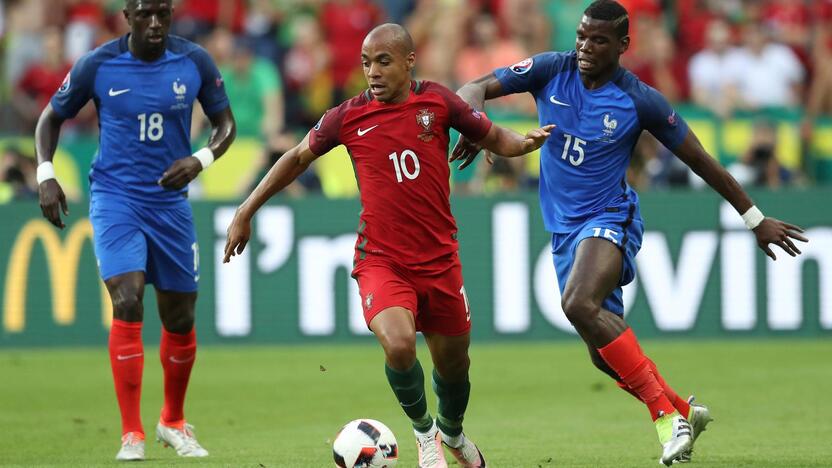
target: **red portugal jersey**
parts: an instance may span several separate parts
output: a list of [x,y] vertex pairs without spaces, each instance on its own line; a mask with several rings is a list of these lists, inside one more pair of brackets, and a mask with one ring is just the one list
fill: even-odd
[[310,133],[309,144],[313,154],[322,155],[340,144],[345,145],[353,161],[362,204],[356,247],[356,261],[372,256],[389,258],[404,266],[429,269],[432,262],[449,256],[457,251],[456,224],[450,209],[450,167],[448,161],[449,129],[453,127],[472,141],[481,141],[490,130],[491,122],[481,113],[476,111],[450,90],[436,83],[413,81],[407,101],[397,104],[386,104],[378,101],[367,91],[326,112]]

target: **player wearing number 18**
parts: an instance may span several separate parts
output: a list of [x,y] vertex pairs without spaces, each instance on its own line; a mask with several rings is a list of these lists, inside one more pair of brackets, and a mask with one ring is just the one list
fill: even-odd
[[[449,168],[447,150],[451,126],[469,138],[501,154],[520,155],[541,147],[551,127],[534,130],[523,136],[497,126],[444,87],[436,83],[413,81],[410,74],[415,64],[413,42],[406,30],[397,24],[385,24],[369,32],[362,45],[361,62],[370,89],[328,111],[300,143],[277,162],[244,203],[240,205],[229,229],[224,261],[242,252],[250,236],[250,222],[257,209],[304,171],[312,161],[340,144],[346,145],[354,164],[362,206],[357,234],[353,275],[359,286],[366,322],[384,348],[386,376],[401,406],[411,420],[419,443],[419,467],[447,467],[441,443],[445,443],[463,467],[485,467],[485,462],[475,445],[462,434],[462,422],[470,391],[468,376],[470,316],[462,278],[456,236],[457,229],[449,204]],[[435,423],[427,409],[423,370],[416,357],[416,331],[422,331],[434,362],[433,383],[438,399],[438,416]]]
[[[111,364],[122,421],[122,447],[115,458],[121,460],[144,459],[144,433],[139,408],[144,357],[141,335],[145,283],[154,283],[162,326],[160,352],[164,375],[164,403],[156,430],[157,438],[177,451],[180,456],[201,457],[209,454],[197,442],[184,416],[184,399],[195,356],[194,312],[199,274],[198,249],[186,185],[229,147],[235,136],[235,124],[219,71],[205,50],[181,38],[168,35],[173,9],[171,0],[126,0],[124,14],[131,32],[92,51],[77,62],[40,117],[36,130],[40,205],[44,216],[57,227],[63,228],[60,211],[67,215],[65,198],[51,166],[62,122],[75,116],[88,101],[93,100],[98,112],[100,135],[99,149],[90,172],[90,218],[94,232],[94,245],[101,276],[107,287],[113,304],[113,320],[109,341]],[[209,145],[193,154],[189,137],[193,102],[198,98],[213,127]]]

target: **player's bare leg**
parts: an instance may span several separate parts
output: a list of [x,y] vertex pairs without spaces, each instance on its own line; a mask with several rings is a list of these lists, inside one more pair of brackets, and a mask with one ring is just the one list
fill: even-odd
[[111,298],[113,309],[113,322],[110,332],[108,346],[116,394],[121,415],[122,427],[121,448],[116,456],[116,460],[144,460],[144,441],[145,437],[140,414],[141,386],[144,360],[143,345],[141,336],[143,315],[143,299],[145,280],[143,272],[131,272],[110,278],[105,282]]
[[448,448],[461,466],[467,468],[481,468],[486,466],[485,460],[477,446],[464,435],[462,425],[470,394],[470,383],[468,375],[470,364],[468,350],[470,343],[470,333],[458,336],[446,336],[428,333],[424,333],[426,341],[431,352],[434,368],[432,377],[434,390],[438,398],[437,425],[440,431],[442,441]]
[[161,321],[163,326],[160,343],[160,357],[164,374],[164,403],[156,430],[157,440],[175,449],[178,455],[185,457],[204,457],[210,455],[197,441],[193,432],[193,426],[187,424],[184,414],[184,403],[189,379],[196,355],[196,339],[194,329],[195,304],[197,296],[197,292],[184,292],[157,290],[157,302]]
[[652,368],[651,362],[643,353],[635,336],[620,316],[602,308],[602,304],[618,285],[621,275],[623,258],[621,251],[612,243],[604,239],[586,238],[578,245],[573,266],[562,297],[563,311],[585,341],[592,346],[615,373],[646,404],[655,423],[663,450],[661,462],[668,465],[690,449],[693,440],[689,423],[676,409],[667,397]]
[[379,312],[371,321],[369,325],[384,349],[385,357],[385,371],[388,381],[402,408],[411,420],[417,440],[418,448],[419,468],[445,468],[447,465],[442,448],[438,429],[428,411],[425,393],[424,372],[416,356],[416,328],[413,313],[409,310],[402,307],[390,307]]

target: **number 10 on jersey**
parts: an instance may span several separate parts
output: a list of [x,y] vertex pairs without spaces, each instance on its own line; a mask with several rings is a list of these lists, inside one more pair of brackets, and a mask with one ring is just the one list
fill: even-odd
[[409,180],[413,180],[418,177],[420,170],[420,165],[417,155],[412,150],[406,149],[399,154],[394,152],[387,156],[393,163],[398,184],[403,182],[403,176]]

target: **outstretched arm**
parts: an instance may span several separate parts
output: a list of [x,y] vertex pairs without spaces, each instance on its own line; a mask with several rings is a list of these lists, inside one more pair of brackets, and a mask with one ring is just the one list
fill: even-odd
[[509,157],[521,156],[538,149],[543,145],[550,134],[555,125],[549,125],[529,131],[525,136],[494,124],[489,130],[486,136],[476,144],[479,146],[502,156]]
[[165,171],[159,181],[160,185],[166,189],[173,190],[178,190],[184,187],[198,176],[198,174],[226,152],[236,137],[236,125],[230,106],[223,110],[208,116],[212,129],[208,144],[205,148],[200,149],[192,155],[178,159]]
[[757,239],[758,246],[770,257],[776,261],[776,257],[768,244],[776,244],[788,254],[794,256],[801,253],[792,240],[796,239],[805,242],[809,241],[802,235],[803,229],[797,226],[769,217],[765,217],[753,203],[751,199],[734,178],[713,158],[707,153],[694,133],[690,129],[681,144],[675,149],[674,154],[713,188],[741,214],[748,227],[752,229]]
[[[481,111],[484,109],[485,101],[506,95],[500,82],[494,74],[490,73],[466,84],[456,92],[463,100],[476,110]],[[481,149],[479,145],[467,139],[461,135],[451,154],[450,161],[463,160],[458,169],[463,169],[472,163]],[[486,157],[490,163],[491,160],[490,153],[487,150]]]
[[56,113],[50,102],[41,114],[36,126],[35,135],[36,152],[38,164],[38,169],[37,173],[39,200],[43,216],[52,224],[62,229],[65,227],[60,215],[62,211],[65,216],[69,214],[65,195],[60,185],[55,177],[52,162],[57,146],[61,127],[65,119]]
[[250,237],[250,226],[251,220],[258,209],[271,197],[282,190],[303,173],[318,156],[312,152],[309,146],[309,134],[307,134],[301,143],[286,152],[272,167],[259,183],[255,189],[237,209],[228,230],[223,263],[228,263],[231,257],[242,253]]

